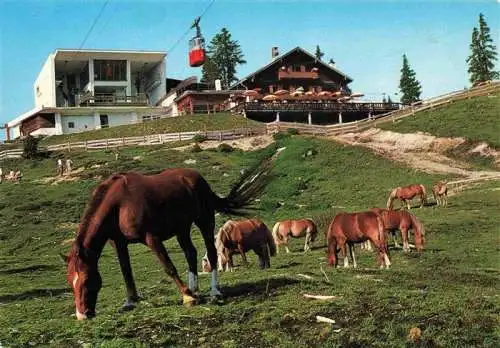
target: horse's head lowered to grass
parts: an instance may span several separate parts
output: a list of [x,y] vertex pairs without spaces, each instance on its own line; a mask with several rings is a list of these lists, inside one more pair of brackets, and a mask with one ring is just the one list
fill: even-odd
[[76,312],[77,319],[81,320],[94,317],[98,293],[101,289],[102,283],[101,277],[98,271],[97,263],[98,261],[98,255],[92,251],[81,246],[75,245],[69,256],[63,256],[67,265],[67,282],[72,288],[75,300]]

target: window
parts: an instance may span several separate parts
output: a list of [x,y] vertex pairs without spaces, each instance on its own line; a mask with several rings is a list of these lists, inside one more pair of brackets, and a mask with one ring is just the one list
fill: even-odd
[[126,72],[127,68],[126,60],[94,60],[94,72],[95,80],[100,81],[127,81],[127,76]]
[[74,122],[68,122],[68,128],[72,129],[76,127],[75,126]]
[[108,128],[109,126],[109,124],[108,115],[100,115],[100,122],[101,128]]

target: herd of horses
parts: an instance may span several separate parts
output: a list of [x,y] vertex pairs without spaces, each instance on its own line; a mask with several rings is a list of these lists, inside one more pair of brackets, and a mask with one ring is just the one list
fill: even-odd
[[[211,284],[210,297],[222,297],[217,280],[217,270],[233,270],[232,256],[239,253],[246,265],[246,251],[253,250],[259,257],[261,269],[270,267],[270,256],[276,255],[281,245],[289,252],[287,245],[290,237],[305,237],[304,251],[309,251],[318,234],[317,226],[311,219],[282,221],[275,224],[272,233],[260,219],[255,219],[226,222],[214,237],[215,213],[237,216],[247,215],[248,209],[262,192],[269,180],[273,156],[263,161],[253,169],[246,171],[234,185],[226,197],[220,197],[213,192],[209,184],[197,171],[189,169],[169,169],[155,175],[144,175],[132,172],[113,175],[102,182],[94,189],[80,222],[78,232],[69,255],[61,255],[67,264],[67,280],[74,294],[77,320],[95,317],[97,298],[103,283],[97,266],[104,246],[109,241],[116,251],[126,288],[126,300],[120,310],[129,310],[135,308],[139,297],[135,286],[128,249],[130,243],[141,243],[147,245],[157,256],[165,271],[175,282],[186,306],[196,303],[198,292],[197,251],[191,239],[191,227],[193,223],[200,229],[206,250],[202,263],[203,270],[211,274]],[[355,268],[354,244],[369,242],[378,250],[380,267],[389,267],[390,263],[387,243],[387,231],[401,230],[404,249],[409,251],[408,230],[414,229],[416,249],[422,250],[424,243],[424,228],[415,215],[403,210],[391,210],[394,199],[400,199],[404,204],[418,195],[424,204],[426,199],[425,188],[421,185],[414,185],[407,188],[397,188],[391,194],[387,208],[357,213],[342,213],[335,216],[326,233],[328,255],[327,259],[329,266],[336,266],[338,248],[343,256],[345,268],[349,266],[346,250],[347,245]],[[162,242],[175,236],[183,251],[188,265],[188,284],[182,281]],[[446,197],[446,185],[442,185],[434,191],[440,198]]]

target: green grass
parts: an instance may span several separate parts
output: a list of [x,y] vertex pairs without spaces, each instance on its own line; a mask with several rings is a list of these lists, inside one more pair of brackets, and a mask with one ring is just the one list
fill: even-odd
[[413,117],[407,117],[395,123],[380,124],[380,128],[403,133],[413,133],[418,131],[427,132],[440,137],[463,137],[474,142],[479,142],[484,141],[496,148],[500,148],[500,92],[490,96],[484,96],[460,101],[434,109],[420,112]]
[[201,131],[222,130],[246,127],[255,127],[262,124],[239,116],[233,116],[228,113],[218,113],[216,114],[173,117],[136,124],[119,126],[73,134],[60,135],[48,137],[41,141],[40,145],[42,146],[67,142],[75,142],[89,140],[126,137],[167,133],[171,133],[193,131]]
[[[179,304],[180,297],[173,283],[164,273],[152,253],[143,245],[131,245],[132,265],[142,301],[134,311],[118,315],[117,310],[124,299],[124,285],[113,250],[106,245],[100,264],[104,285],[98,300],[96,319],[84,322],[75,321],[72,295],[65,281],[65,268],[56,253],[68,251],[70,246],[60,244],[73,236],[81,213],[98,176],[121,170],[136,170],[147,173],[157,172],[167,167],[184,166],[184,159],[196,159],[196,164],[188,165],[199,170],[219,194],[227,193],[231,183],[237,179],[240,169],[255,163],[265,150],[253,153],[204,151],[197,153],[181,153],[160,147],[144,149],[124,149],[120,160],[115,162],[112,152],[72,153],[75,167],[86,165],[85,179],[54,185],[43,185],[33,181],[55,173],[54,158],[36,161],[12,160],[6,164],[24,170],[23,184],[0,184],[0,343],[5,346],[49,345],[68,347],[84,345],[112,347],[173,346],[224,347],[413,346],[407,339],[410,327],[422,329],[422,346],[465,347],[499,346],[498,251],[498,229],[495,218],[500,201],[498,183],[488,183],[449,199],[449,208],[426,207],[414,211],[426,226],[426,250],[422,254],[391,251],[393,267],[388,271],[376,269],[375,255],[358,251],[359,270],[326,269],[323,227],[311,253],[303,254],[300,250],[303,240],[293,240],[291,254],[281,254],[271,260],[271,270],[259,271],[254,253],[249,253],[250,268],[238,267],[234,273],[220,275],[222,289],[227,297],[223,305],[207,304],[186,308]],[[400,166],[361,148],[344,146],[321,140],[294,136],[281,139],[277,145],[287,147],[277,160],[274,171],[276,176],[267,188],[260,202],[262,219],[271,227],[277,219],[323,215],[340,210],[354,211],[383,205],[392,187],[413,182],[424,183],[428,188],[433,181],[445,178]],[[175,240],[165,243],[182,277],[186,279],[186,261]],[[302,293],[340,296],[338,300],[325,302],[304,299]],[[315,322],[316,314],[337,320],[335,327]],[[205,253],[199,233],[196,229],[193,238],[200,254]],[[200,276],[202,291],[209,290],[209,277]],[[316,149],[317,155],[301,157],[308,149]],[[297,273],[309,274],[314,280],[299,278]],[[330,281],[326,282],[320,268],[325,269]],[[217,216],[217,225],[224,223],[224,217]],[[89,168],[96,164],[104,165],[98,168]]]

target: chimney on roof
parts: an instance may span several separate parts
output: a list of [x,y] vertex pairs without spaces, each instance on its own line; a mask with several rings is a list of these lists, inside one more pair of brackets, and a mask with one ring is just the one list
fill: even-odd
[[272,59],[274,59],[279,56],[279,51],[278,47],[272,47]]

